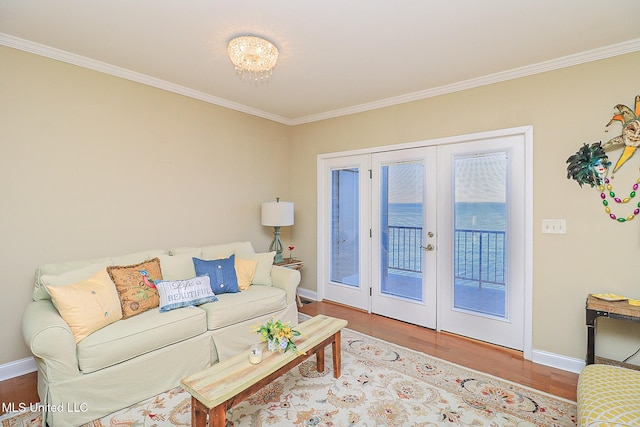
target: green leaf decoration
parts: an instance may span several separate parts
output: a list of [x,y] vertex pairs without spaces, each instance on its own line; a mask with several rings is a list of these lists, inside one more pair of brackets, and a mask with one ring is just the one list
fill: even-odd
[[566,163],[568,163],[567,170],[567,178],[576,180],[581,187],[586,183],[593,187],[602,183],[602,179],[594,170],[595,166],[600,163],[606,167],[610,167],[610,163],[601,142],[589,144],[585,143],[576,153],[568,158]]

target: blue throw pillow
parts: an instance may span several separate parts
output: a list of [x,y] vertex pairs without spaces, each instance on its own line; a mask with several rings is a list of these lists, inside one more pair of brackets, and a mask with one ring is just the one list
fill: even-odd
[[208,275],[210,279],[211,288],[214,294],[233,293],[239,292],[237,277],[234,264],[235,259],[235,255],[231,255],[229,258],[213,260],[204,260],[193,257],[193,261],[197,277],[198,276]]

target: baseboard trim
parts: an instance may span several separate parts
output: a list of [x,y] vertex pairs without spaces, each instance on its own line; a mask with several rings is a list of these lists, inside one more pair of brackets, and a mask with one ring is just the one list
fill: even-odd
[[317,301],[317,295],[316,291],[314,291],[303,288],[298,287],[298,295],[302,298],[309,299],[307,300]]
[[19,360],[0,365],[0,381],[2,381],[13,378],[33,372],[37,370],[37,366],[35,361],[33,357],[30,357]]
[[[573,358],[540,350],[532,349],[532,362],[574,373],[580,373],[585,366],[585,361],[580,359]],[[299,287],[298,290],[299,295],[303,298],[314,301],[318,301],[316,292],[314,291]]]
[[567,371],[579,374],[585,366],[585,361],[583,360],[539,350],[534,349],[532,353],[532,361],[536,363]]

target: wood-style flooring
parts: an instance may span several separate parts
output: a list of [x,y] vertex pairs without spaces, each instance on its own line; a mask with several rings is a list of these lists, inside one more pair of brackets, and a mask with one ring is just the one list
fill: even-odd
[[[299,312],[312,316],[320,314],[346,319],[349,323],[347,327],[353,330],[461,365],[574,401],[576,400],[577,374],[556,369],[524,360],[520,352],[515,351],[446,333],[439,332],[387,318],[329,302],[311,302],[303,305]],[[0,402],[26,405],[38,402],[36,372],[0,382]]]
[[302,306],[298,311],[312,316],[320,314],[346,319],[349,323],[347,328],[418,351],[482,372],[574,401],[576,397],[578,375],[573,373],[534,363],[524,359],[521,352],[516,351],[447,333],[440,332],[380,316],[330,302],[314,302]]

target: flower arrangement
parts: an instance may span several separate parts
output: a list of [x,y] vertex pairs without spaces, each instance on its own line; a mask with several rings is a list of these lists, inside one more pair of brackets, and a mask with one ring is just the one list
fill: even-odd
[[288,248],[290,252],[289,260],[293,260],[293,253],[292,253],[295,248],[294,246],[288,246]]
[[282,321],[272,318],[267,323],[256,328],[255,331],[261,336],[262,340],[267,342],[268,350],[272,351],[285,352],[289,350],[299,353],[299,352],[295,344],[292,340],[293,337],[301,335],[301,333],[292,328],[289,322],[283,323]]

